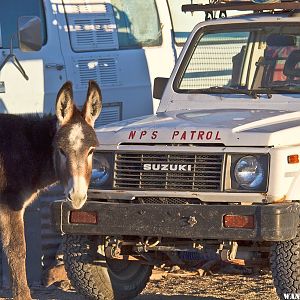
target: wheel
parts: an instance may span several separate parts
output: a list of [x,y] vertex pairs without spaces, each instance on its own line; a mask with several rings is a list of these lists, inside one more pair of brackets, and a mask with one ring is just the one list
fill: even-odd
[[77,291],[89,299],[106,300],[111,300],[115,299],[119,300],[135,298],[144,288],[148,281],[152,271],[152,266],[147,265],[143,265],[137,262],[107,259],[104,255],[104,246],[98,247],[95,237],[71,235],[66,235],[64,239],[64,261],[67,274],[72,284]]
[[300,232],[294,239],[287,241],[282,242],[278,242],[272,245],[271,249],[271,253],[270,260],[273,279],[274,284],[278,295],[281,299],[285,299],[283,294],[298,294],[300,291]]

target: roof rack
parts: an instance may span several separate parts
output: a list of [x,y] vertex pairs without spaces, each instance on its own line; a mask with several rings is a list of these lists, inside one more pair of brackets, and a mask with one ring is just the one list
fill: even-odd
[[279,10],[290,11],[300,9],[300,1],[279,2],[273,3],[264,3],[260,4],[249,1],[234,1],[223,3],[220,1],[219,3],[211,4],[192,4],[182,5],[182,12],[191,12],[200,11],[207,12],[220,11],[225,12],[229,10],[248,11],[254,11],[275,10]]

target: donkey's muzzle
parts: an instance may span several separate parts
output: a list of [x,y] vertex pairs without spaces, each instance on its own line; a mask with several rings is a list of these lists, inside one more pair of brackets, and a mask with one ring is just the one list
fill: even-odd
[[87,194],[83,195],[75,195],[71,193],[69,193],[67,197],[67,201],[68,200],[70,205],[71,205],[73,209],[78,209],[82,208],[85,203],[87,199]]
[[85,203],[87,199],[87,193],[88,185],[84,177],[78,176],[74,176],[73,178],[69,180],[68,187],[65,191],[66,196],[69,201],[73,209],[80,209]]

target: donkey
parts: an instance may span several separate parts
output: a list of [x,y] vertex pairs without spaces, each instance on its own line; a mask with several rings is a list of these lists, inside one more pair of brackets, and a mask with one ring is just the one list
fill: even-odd
[[0,114],[0,229],[3,247],[6,254],[11,275],[13,299],[18,300],[32,300],[27,282],[25,261],[26,255],[26,246],[24,234],[24,222],[23,217],[25,208],[35,200],[40,192],[55,183],[60,181],[64,187],[66,198],[74,209],[80,209],[84,204],[87,198],[87,190],[91,175],[93,150],[99,144],[94,130],[94,123],[102,108],[102,101],[101,92],[96,82],[90,80],[86,101],[81,111],[74,105],[72,86],[71,82],[66,82],[59,91],[56,100],[56,116],[21,116],[5,114]]

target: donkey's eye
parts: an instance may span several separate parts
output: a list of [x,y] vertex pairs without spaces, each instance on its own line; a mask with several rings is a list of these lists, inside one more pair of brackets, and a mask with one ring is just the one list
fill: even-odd
[[88,156],[92,155],[94,152],[95,148],[91,148],[88,153]]
[[60,148],[59,147],[59,152],[61,155],[66,157],[66,155],[64,151]]

